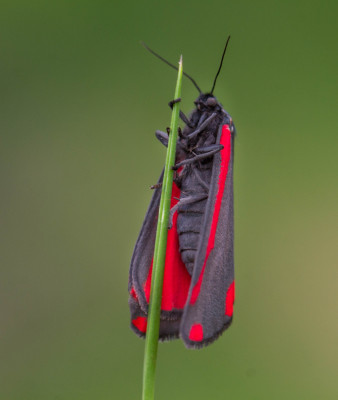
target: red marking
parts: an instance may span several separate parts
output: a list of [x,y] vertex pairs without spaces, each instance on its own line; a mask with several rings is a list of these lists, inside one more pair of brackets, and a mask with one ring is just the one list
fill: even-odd
[[195,324],[191,326],[190,334],[189,335],[189,339],[193,341],[202,341],[203,339],[203,326],[200,324]]
[[136,319],[132,320],[132,323],[140,332],[145,333],[146,333],[147,327],[147,318],[145,317],[137,317]]
[[[179,240],[177,230],[177,212],[174,213],[172,228],[168,231],[166,257],[165,262],[164,276],[162,297],[161,310],[168,311],[175,309],[183,309],[186,301],[190,284],[191,278],[181,258],[179,250]],[[152,260],[147,279],[144,285],[145,298],[149,304],[153,261]],[[178,187],[173,182],[171,201],[171,209],[179,201],[180,191]]]
[[196,301],[199,295],[204,273],[206,264],[211,251],[214,247],[215,237],[222,200],[228,170],[228,166],[230,158],[231,152],[231,134],[230,129],[228,125],[222,125],[222,132],[220,142],[224,147],[220,152],[221,156],[221,165],[218,184],[218,191],[216,196],[215,209],[212,221],[210,233],[208,242],[207,246],[205,259],[199,278],[197,282],[193,288],[190,300],[190,304],[194,304]]
[[133,298],[138,299],[137,296],[136,292],[134,288],[135,287],[132,287],[130,293],[130,294]]
[[149,304],[150,299],[151,281],[152,275],[153,263],[153,259],[152,259],[147,279],[144,285],[144,290],[147,303]]
[[233,313],[233,307],[235,295],[235,287],[234,280],[229,287],[226,294],[225,305],[225,315],[231,317]]

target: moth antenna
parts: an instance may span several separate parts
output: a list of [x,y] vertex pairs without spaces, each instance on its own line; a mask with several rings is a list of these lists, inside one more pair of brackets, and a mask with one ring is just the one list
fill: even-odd
[[[151,53],[165,63],[176,70],[179,68],[169,62],[161,56],[151,49],[143,42],[141,40],[141,44]],[[202,93],[201,89],[199,87],[196,82],[191,76],[184,72],[183,71],[183,75],[184,75],[189,79],[190,79],[199,92],[200,93]]]
[[213,94],[214,89],[216,84],[217,79],[221,70],[224,58],[228,44],[230,39],[230,35],[229,35],[226,42],[225,47],[223,51],[223,52],[221,60],[219,67],[219,68],[215,77],[213,84],[212,89],[210,93]]

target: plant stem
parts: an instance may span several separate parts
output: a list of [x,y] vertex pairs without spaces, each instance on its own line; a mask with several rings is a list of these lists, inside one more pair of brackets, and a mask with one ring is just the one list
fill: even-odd
[[[172,168],[175,162],[177,136],[179,116],[179,101],[173,105],[168,146],[166,157],[158,219],[154,253],[151,287],[145,346],[143,378],[143,400],[154,400],[155,375],[160,321],[160,316],[164,270],[167,240],[168,225],[173,179],[173,172]],[[182,55],[179,62],[178,75],[174,99],[181,98],[182,76],[183,70]]]

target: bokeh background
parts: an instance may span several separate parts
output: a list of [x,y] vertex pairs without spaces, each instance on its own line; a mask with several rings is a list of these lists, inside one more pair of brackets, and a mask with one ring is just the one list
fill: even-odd
[[[114,1],[14,1],[1,1],[0,24],[1,141],[0,146],[1,211],[0,274],[0,400],[140,399],[144,342],[130,332],[127,287],[129,261],[151,194],[149,186],[157,181],[166,153],[154,136],[155,129],[165,129],[171,119],[167,102],[173,98],[176,73],[144,50],[139,43],[141,39],[175,64],[183,53],[185,69],[205,91],[210,89],[228,33],[232,36],[215,94],[232,115],[238,131],[235,150],[236,298],[234,324],[214,345],[200,351],[187,351],[180,341],[159,345],[156,399],[288,399],[338,399],[337,336],[338,331],[337,170],[338,129],[337,108],[338,33],[336,1],[176,1],[166,2]],[[197,93],[191,82],[184,80],[182,109],[188,114]]]

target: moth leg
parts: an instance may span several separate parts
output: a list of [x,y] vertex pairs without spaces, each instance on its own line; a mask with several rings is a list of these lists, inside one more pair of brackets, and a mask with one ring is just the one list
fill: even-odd
[[[155,135],[158,140],[166,147],[168,146],[169,135],[170,133],[170,129],[168,126],[166,129],[166,132],[164,132],[160,130],[156,130]],[[178,127],[178,135],[181,139],[183,136],[182,131],[180,127]]]
[[[207,158],[222,150],[223,146],[221,145],[216,145],[212,146],[208,146],[209,148],[213,148],[213,150],[207,151],[205,153],[199,154],[191,158],[189,158],[178,163],[173,167],[173,170],[177,170],[179,168],[184,165],[190,164],[202,159]],[[198,149],[203,151],[203,148]]]
[[217,116],[217,113],[213,113],[193,132],[188,135],[189,140],[197,135],[206,128],[209,123]]
[[162,188],[162,182],[155,184],[150,187],[150,189],[157,189]]
[[[168,147],[168,143],[169,137],[170,128],[167,128],[167,133],[163,132],[164,131],[157,130],[155,133],[156,138],[166,147]],[[176,154],[179,159],[181,159],[185,157],[188,150],[180,140],[179,139],[176,145]],[[178,128],[178,135],[180,139],[182,136],[182,132],[180,128]]]
[[176,98],[178,99],[175,99],[169,102],[169,106],[172,110],[174,104],[175,104],[181,101],[181,98]]
[[168,138],[168,133],[158,130],[156,130],[155,135],[158,140],[166,147],[168,146],[168,142],[169,136]]
[[[192,125],[187,116],[181,111],[180,110],[179,115],[180,117],[183,122],[191,128],[194,128],[194,125]],[[169,102],[169,106],[172,110],[174,104],[180,101],[181,101],[180,97],[179,99],[176,99]]]
[[177,204],[171,208],[169,215],[169,219],[168,228],[169,230],[172,226],[173,220],[173,216],[174,214],[178,209],[181,205],[185,205],[190,204],[201,201],[209,197],[208,196],[207,194],[203,194],[201,195],[190,196],[183,198],[181,198]]
[[195,149],[195,153],[199,154],[203,154],[208,153],[212,151],[216,151],[216,152],[221,150],[225,147],[223,145],[217,144],[213,144],[213,145],[201,147],[199,147]]
[[194,126],[189,120],[187,116],[181,111],[180,111],[179,115],[182,121],[191,128],[194,128]]

